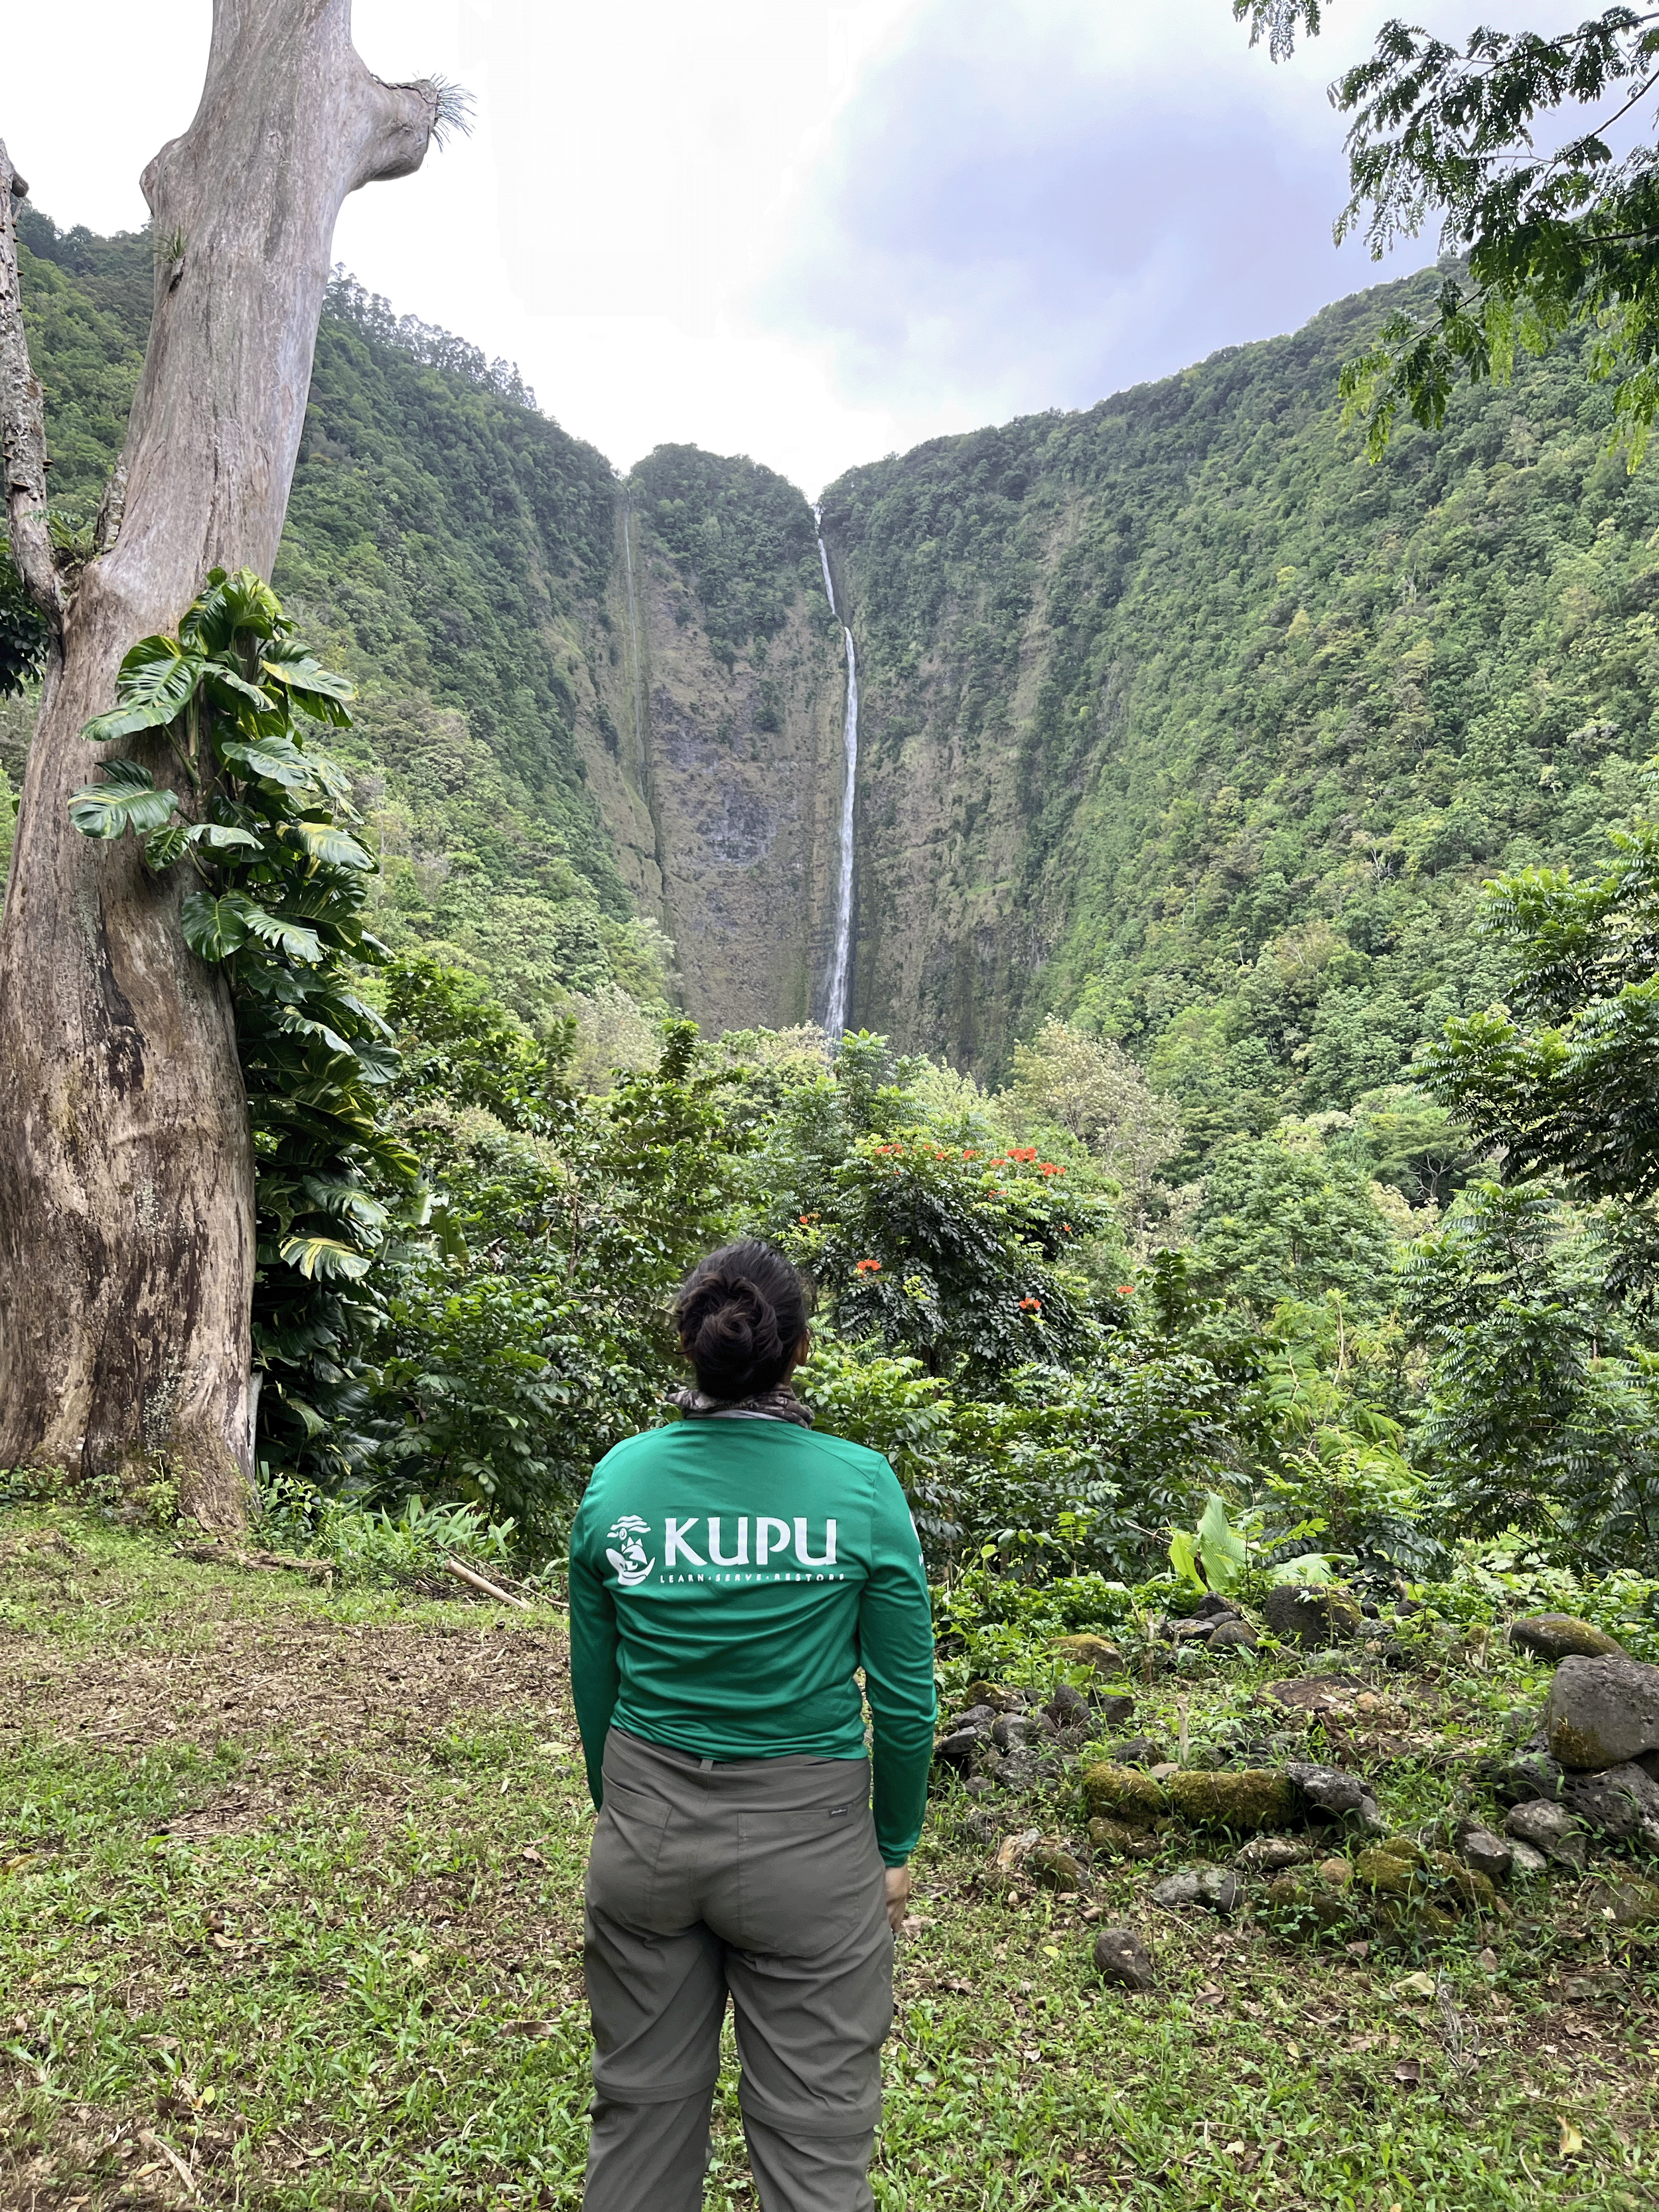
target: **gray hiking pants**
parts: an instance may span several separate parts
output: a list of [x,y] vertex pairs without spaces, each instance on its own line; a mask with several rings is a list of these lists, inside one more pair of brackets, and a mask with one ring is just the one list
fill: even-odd
[[701,2212],[721,2023],[730,1991],[741,2067],[739,2103],[762,2212],[866,2212],[873,2203],[866,2176],[880,2101],[879,2048],[891,2024],[893,1946],[868,1799],[868,1762],[793,1757],[716,1765],[611,1730],[604,1755],[604,1799],[587,1869],[585,1969],[597,2049],[584,2212]]

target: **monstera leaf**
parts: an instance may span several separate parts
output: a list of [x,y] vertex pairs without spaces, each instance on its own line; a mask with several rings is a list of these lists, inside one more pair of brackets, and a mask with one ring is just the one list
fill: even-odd
[[98,839],[117,838],[129,830],[140,833],[156,830],[170,822],[178,806],[177,794],[167,787],[158,788],[149,770],[131,759],[117,759],[104,763],[101,781],[76,792],[68,802],[72,823],[82,834]]
[[186,652],[176,640],[155,635],[138,641],[124,658],[117,680],[117,707],[85,724],[82,734],[88,743],[100,744],[121,739],[147,729],[165,726],[174,722],[191,702],[204,672],[205,664],[198,655]]
[[337,726],[349,726],[351,719],[346,704],[356,694],[349,680],[323,667],[303,646],[286,638],[273,642],[262,656],[262,673],[285,687],[293,702],[314,719]]
[[282,1242],[279,1256],[308,1279],[333,1277],[356,1281],[367,1273],[372,1263],[371,1258],[335,1238],[313,1235],[292,1237]]

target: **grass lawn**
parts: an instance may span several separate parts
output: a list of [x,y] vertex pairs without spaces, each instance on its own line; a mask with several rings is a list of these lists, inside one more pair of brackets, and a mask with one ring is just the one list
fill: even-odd
[[[117,2205],[301,2208],[576,2206],[585,2149],[587,2040],[580,1978],[580,1878],[591,1820],[572,1712],[562,1615],[337,1589],[176,1558],[167,1539],[131,1535],[56,1507],[0,1511],[0,2207],[70,2212]],[[1586,1910],[1572,1882],[1533,1884],[1507,1920],[1468,1920],[1428,1944],[1355,1917],[1311,1939],[1279,1932],[1263,1905],[1228,1920],[1150,1907],[1148,1885],[1206,1853],[1201,1839],[1170,1832],[1157,1861],[1107,1863],[1074,1899],[996,1878],[998,1827],[1079,1832],[1067,1802],[981,1812],[952,1784],[917,1854],[915,1925],[904,1939],[874,2192],[883,2208],[1304,2207],[1314,2212],[1659,2206],[1659,1930],[1634,1940]],[[1414,1829],[1480,1795],[1470,1755],[1500,1741],[1504,1711],[1542,1697],[1544,1670],[1504,1653],[1389,1680],[1387,1697],[1408,1707],[1408,1749],[1373,1774],[1389,1823]],[[1159,1984],[1143,1996],[1101,1988],[1090,1954],[1098,1917],[1137,1924],[1154,1948]],[[1296,1662],[1222,1664],[1187,1689],[1193,1741]],[[720,2092],[709,2206],[752,2206],[729,2066]],[[1135,1726],[1175,1739],[1174,1686],[1144,1687]]]

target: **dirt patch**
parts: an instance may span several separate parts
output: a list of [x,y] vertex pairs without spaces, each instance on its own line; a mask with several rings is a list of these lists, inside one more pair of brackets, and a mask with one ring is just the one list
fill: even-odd
[[123,1753],[161,1744],[213,1749],[227,1742],[259,1746],[281,1738],[352,1751],[388,1737],[414,1747],[463,1724],[538,1725],[565,1732],[574,1727],[564,1636],[545,1627],[350,1626],[285,1615],[208,1622],[209,1636],[186,1649],[105,1642],[88,1651],[27,1635],[0,1647],[0,1745],[41,1735]]

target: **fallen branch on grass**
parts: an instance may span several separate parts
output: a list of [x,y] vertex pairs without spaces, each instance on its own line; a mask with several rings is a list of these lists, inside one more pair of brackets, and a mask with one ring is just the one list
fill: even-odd
[[447,1556],[441,1562],[447,1571],[471,1587],[500,1602],[527,1611],[533,1609],[527,1601],[510,1594],[479,1574]]

